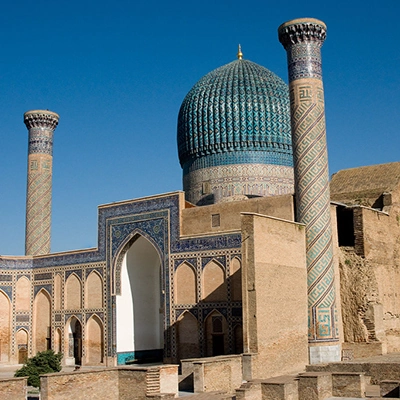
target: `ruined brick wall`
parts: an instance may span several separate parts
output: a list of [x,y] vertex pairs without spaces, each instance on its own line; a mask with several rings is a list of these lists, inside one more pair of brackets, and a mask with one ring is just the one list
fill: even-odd
[[354,207],[354,223],[355,247],[341,248],[339,253],[341,284],[341,294],[344,336],[346,342],[369,342],[382,341],[387,348],[388,352],[400,351],[400,251],[400,207],[397,201],[398,193],[394,192],[391,197],[391,203],[384,208],[386,213],[364,207]]
[[342,247],[339,256],[340,275],[341,285],[341,296],[344,342],[369,342],[368,331],[364,322],[363,318],[368,307],[371,302],[377,301],[378,291],[377,284],[372,266],[362,257],[358,255],[351,249]]

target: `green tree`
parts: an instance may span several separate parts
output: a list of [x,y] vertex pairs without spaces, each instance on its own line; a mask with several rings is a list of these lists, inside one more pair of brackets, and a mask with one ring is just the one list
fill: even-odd
[[15,377],[28,377],[28,385],[40,388],[40,375],[50,373],[58,372],[62,369],[61,365],[61,361],[63,356],[62,353],[56,353],[52,350],[46,350],[48,351],[39,352],[33,357],[29,358],[23,366],[23,367],[16,371]]

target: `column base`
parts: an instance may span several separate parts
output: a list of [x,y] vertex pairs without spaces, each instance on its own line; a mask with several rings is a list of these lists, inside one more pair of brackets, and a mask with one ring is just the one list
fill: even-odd
[[65,357],[64,360],[66,366],[75,366],[75,358],[73,357]]
[[341,348],[340,344],[336,344],[338,345],[312,346],[309,347],[309,364],[322,364],[332,362],[336,362],[341,361]]

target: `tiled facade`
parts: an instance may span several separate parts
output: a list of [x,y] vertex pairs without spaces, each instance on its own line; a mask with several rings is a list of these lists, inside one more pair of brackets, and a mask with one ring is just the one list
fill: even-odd
[[202,198],[204,202],[217,203],[225,198],[242,195],[249,196],[273,196],[293,193],[294,189],[293,184],[293,168],[288,166],[251,163],[253,164],[239,164],[225,165],[199,169],[195,170],[184,175],[183,180],[183,186],[187,188],[186,194],[186,198],[189,202],[196,203]]
[[[45,291],[51,299],[51,332],[52,348],[56,348],[55,340],[57,329],[61,332],[61,350],[67,355],[65,329],[72,316],[78,319],[82,326],[82,342],[85,343],[85,327],[89,318],[95,314],[102,323],[104,342],[104,359],[117,357],[116,350],[115,296],[120,294],[121,279],[120,275],[121,259],[134,238],[139,235],[144,237],[151,242],[160,254],[164,311],[164,359],[177,359],[177,345],[174,325],[179,317],[186,310],[198,318],[200,329],[200,336],[204,335],[202,324],[208,313],[215,310],[225,317],[229,326],[227,339],[232,352],[232,325],[241,322],[241,302],[221,301],[216,303],[174,304],[174,272],[178,265],[185,262],[194,264],[199,277],[207,263],[214,259],[222,266],[228,278],[230,261],[234,257],[240,257],[241,240],[239,232],[222,235],[209,235],[199,238],[180,238],[179,220],[180,210],[184,203],[181,191],[170,194],[99,207],[99,241],[97,249],[71,252],[31,258],[0,259],[0,268],[2,272],[0,290],[7,295],[13,307],[11,345],[10,358],[16,359],[18,348],[15,342],[16,333],[22,329],[29,333],[28,353],[32,354],[33,338],[34,300],[39,292]],[[85,298],[94,294],[86,292],[86,279],[94,270],[101,277],[103,292],[103,307],[94,309],[85,307]],[[23,276],[27,277],[31,283],[30,307],[25,312],[15,312],[16,281]],[[64,299],[66,283],[72,274],[80,281],[81,292],[75,294],[81,297],[81,307],[76,309],[67,309]],[[61,288],[55,293],[55,276],[61,276]],[[135,354],[123,354],[118,360],[125,361],[135,358]],[[201,293],[201,279],[199,278],[197,291]],[[85,344],[82,348],[82,358],[86,356]],[[201,347],[199,355],[204,355],[205,349]],[[57,300],[61,304],[58,310],[55,304]]]
[[[289,193],[293,191],[293,180],[286,171],[293,168],[291,134],[290,136],[289,102],[287,85],[278,77],[267,69],[247,60],[243,60],[241,51],[239,59],[215,70],[204,76],[191,90],[182,103],[178,118],[178,149],[180,161],[183,171],[183,189],[187,195],[187,200],[198,205],[217,203],[226,197],[249,194],[262,196],[277,193]],[[271,179],[260,174],[261,165],[281,167],[284,173],[280,176],[278,167]],[[285,180],[285,189],[273,182],[274,179]],[[224,181],[216,178],[228,169],[229,172]],[[252,182],[251,188],[247,187],[247,182]]]
[[[400,351],[400,311],[396,299],[400,280],[399,243],[400,187],[397,163],[337,173],[333,179],[334,205],[330,201],[320,49],[325,36],[325,24],[312,18],[284,23],[279,30],[280,39],[288,54],[290,89],[271,72],[251,62],[240,59],[209,73],[195,85],[183,102],[179,115],[178,146],[185,190],[99,206],[98,214],[98,240],[96,248],[52,254],[48,250],[21,257],[0,257],[0,363],[16,363],[47,348],[63,352],[65,364],[116,365],[144,359],[161,358],[166,362],[222,354],[245,353],[242,358],[245,379],[269,377],[303,368],[305,364],[337,360],[341,355],[340,344],[346,342],[346,351],[367,352],[362,344],[374,343],[374,351]],[[40,167],[45,169],[52,156],[52,134],[58,121],[58,115],[47,111],[26,113],[26,124],[30,130],[27,215],[44,198],[51,201],[51,184],[36,183],[46,192],[38,191],[30,176],[35,170],[37,154],[41,154]],[[46,214],[41,220],[45,229],[37,236],[48,239]],[[27,217],[28,228],[41,222]],[[147,314],[146,301],[152,302],[151,314]],[[151,336],[151,345],[144,345],[146,336]]]

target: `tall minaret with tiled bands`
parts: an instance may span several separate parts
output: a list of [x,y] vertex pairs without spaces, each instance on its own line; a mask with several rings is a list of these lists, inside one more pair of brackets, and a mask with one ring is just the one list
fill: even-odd
[[278,28],[279,39],[287,52],[291,114],[291,123],[294,165],[297,221],[306,224],[308,283],[309,329],[310,363],[317,363],[340,360],[340,348],[336,323],[336,309],[333,256],[328,163],[326,139],[324,96],[321,62],[321,48],[326,37],[326,25],[319,20],[307,18],[288,21]]
[[25,255],[41,255],[50,253],[51,230],[52,176],[53,133],[58,123],[59,115],[53,112],[45,110],[34,110],[24,113],[24,122],[29,131],[28,165],[26,220]]

